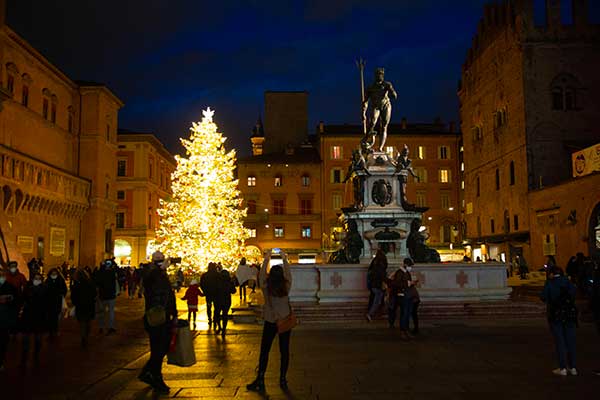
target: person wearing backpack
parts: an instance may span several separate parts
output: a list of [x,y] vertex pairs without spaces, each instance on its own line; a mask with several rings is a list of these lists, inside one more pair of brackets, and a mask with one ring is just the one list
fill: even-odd
[[576,351],[575,332],[577,324],[577,309],[575,305],[575,300],[576,288],[564,274],[560,267],[556,266],[552,268],[541,295],[541,299],[547,304],[547,316],[551,332],[554,338],[559,365],[559,368],[552,370],[553,374],[561,376],[572,375],[577,375],[576,362]]

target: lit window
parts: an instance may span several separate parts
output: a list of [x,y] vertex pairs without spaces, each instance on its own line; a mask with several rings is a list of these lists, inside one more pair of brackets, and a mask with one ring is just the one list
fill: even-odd
[[439,155],[438,153],[439,159],[447,159],[449,158],[448,155],[449,152],[447,146],[440,146],[439,149]]
[[312,237],[312,233],[311,226],[302,226],[301,229],[301,237],[304,238],[310,238]]
[[275,226],[274,229],[274,237],[279,238],[283,238],[284,236],[284,230],[283,226]]
[[257,229],[255,228],[250,228],[248,229],[249,235],[249,237],[252,238],[256,238],[257,236]]
[[125,191],[121,190],[117,191],[117,199],[120,200],[124,200],[125,198]]
[[248,187],[252,187],[256,186],[256,177],[254,176],[248,176],[247,179],[247,185]]
[[126,160],[118,160],[117,172],[117,176],[122,177],[128,176],[127,175],[127,164]]
[[417,151],[417,155],[418,159],[425,159],[425,147],[423,146],[418,146]]
[[332,197],[332,208],[336,210],[341,208],[342,204],[342,198],[341,194],[333,194]]
[[124,228],[125,223],[125,213],[123,212],[117,212],[116,215],[116,228]]
[[256,214],[256,201],[254,200],[248,200],[247,205],[247,215]]
[[331,183],[342,183],[343,178],[342,177],[342,170],[337,168],[331,170]]
[[310,176],[306,174],[301,177],[301,183],[303,187],[307,187],[310,186]]
[[464,190],[465,188],[465,182],[463,179],[461,182],[461,189]]
[[276,175],[274,179],[274,186],[277,187],[281,187],[282,185],[282,179],[281,175]]
[[449,183],[450,181],[450,170],[446,169],[440,169],[439,172],[439,182],[442,183]]
[[461,167],[461,172],[464,172],[465,168],[465,166],[464,162],[461,162],[460,169]]
[[386,146],[385,148],[385,152],[391,157],[395,156],[394,155],[394,147],[392,146]]
[[331,146],[331,159],[337,160],[341,160],[342,158],[342,150],[341,146]]
[[444,193],[442,194],[441,195],[441,208],[444,209],[448,209],[450,206],[450,198],[449,194],[445,193]]

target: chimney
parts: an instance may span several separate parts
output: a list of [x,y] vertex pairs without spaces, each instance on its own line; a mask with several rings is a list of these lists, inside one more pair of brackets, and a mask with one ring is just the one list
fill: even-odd
[[406,117],[402,117],[401,122],[401,128],[402,130],[406,130],[407,128],[407,121]]
[[572,0],[572,10],[573,20],[575,27],[582,27],[588,25],[588,17],[587,13],[589,8],[588,0]]
[[558,29],[561,25],[560,7],[560,0],[546,0],[546,19],[547,26],[550,30],[554,29]]

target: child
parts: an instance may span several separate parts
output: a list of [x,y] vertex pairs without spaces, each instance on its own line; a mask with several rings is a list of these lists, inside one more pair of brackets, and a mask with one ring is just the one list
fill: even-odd
[[[196,324],[196,315],[198,308],[198,296],[204,296],[204,294],[200,291],[197,280],[193,279],[184,296],[181,300],[187,300],[188,308],[188,323],[193,322],[193,330],[195,330]],[[191,316],[194,316],[192,321]]]

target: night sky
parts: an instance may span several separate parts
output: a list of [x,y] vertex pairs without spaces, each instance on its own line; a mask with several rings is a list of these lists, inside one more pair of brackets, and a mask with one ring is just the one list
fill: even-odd
[[[374,66],[385,66],[387,79],[393,82],[399,95],[394,105],[393,123],[403,116],[414,122],[429,122],[439,115],[444,121],[458,120],[456,90],[463,60],[481,15],[485,0],[298,1],[270,0],[235,1],[165,0],[8,0],[8,24],[71,78],[103,82],[126,103],[119,116],[120,128],[153,132],[174,152],[181,152],[178,137],[187,135],[191,121],[201,119],[201,110],[207,106],[216,109],[215,120],[242,156],[250,153],[248,137],[259,113],[263,113],[263,93],[267,90],[309,90],[309,132],[314,132],[317,123],[359,123],[360,90],[355,59],[361,55],[367,62],[366,78],[370,82]],[[594,19],[598,14],[598,0],[591,0]]]

